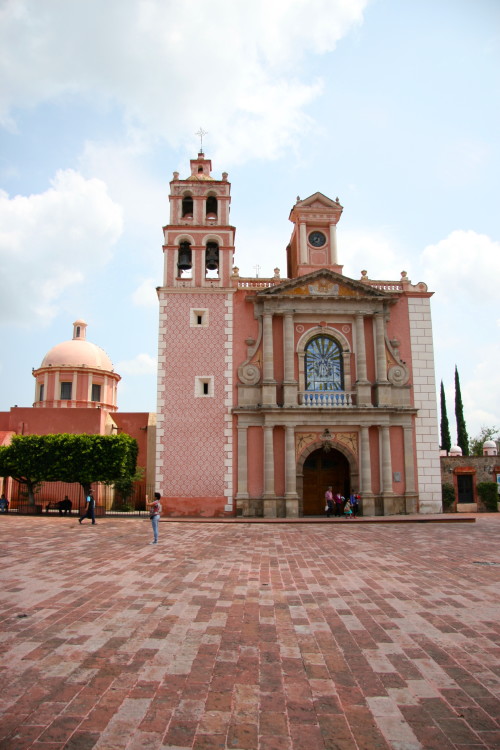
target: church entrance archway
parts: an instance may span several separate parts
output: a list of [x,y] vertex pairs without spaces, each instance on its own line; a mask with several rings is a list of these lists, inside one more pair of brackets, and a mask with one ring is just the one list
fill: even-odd
[[338,450],[332,449],[326,452],[321,448],[311,453],[306,459],[303,466],[303,515],[324,515],[325,501],[324,497],[328,486],[332,485],[334,495],[338,491],[345,497],[349,497],[350,491],[350,470],[349,463],[345,455]]

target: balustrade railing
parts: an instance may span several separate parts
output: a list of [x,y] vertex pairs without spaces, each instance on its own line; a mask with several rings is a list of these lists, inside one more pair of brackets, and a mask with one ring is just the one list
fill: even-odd
[[304,391],[299,394],[299,402],[301,406],[309,408],[346,408],[354,406],[354,394],[344,391]]

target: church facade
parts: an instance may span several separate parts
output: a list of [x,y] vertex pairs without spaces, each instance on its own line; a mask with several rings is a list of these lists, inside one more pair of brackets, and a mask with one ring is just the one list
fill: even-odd
[[359,280],[346,277],[338,260],[336,228],[343,209],[339,202],[318,193],[295,203],[290,214],[293,229],[287,249],[287,278],[282,278],[277,267],[272,278],[242,278],[234,265],[235,229],[229,222],[230,186],[226,172],[214,179],[211,162],[201,152],[191,162],[191,173],[184,179],[175,171],[170,186],[170,219],[164,230],[164,276],[158,291],[160,309],[156,465],[156,485],[162,492],[166,515],[293,517],[323,515],[326,487],[347,496],[352,492],[361,494],[363,515],[441,512],[441,485],[430,298],[426,283],[412,284],[404,271],[396,281],[370,279],[364,270]]

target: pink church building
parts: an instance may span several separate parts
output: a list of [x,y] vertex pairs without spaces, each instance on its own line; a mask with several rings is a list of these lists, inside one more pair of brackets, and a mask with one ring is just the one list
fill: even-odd
[[[0,445],[8,445],[13,435],[43,435],[59,433],[109,435],[125,432],[135,438],[138,444],[138,465],[144,469],[143,482],[136,489],[138,496],[144,496],[147,487],[150,493],[154,488],[156,424],[155,414],[141,412],[119,412],[117,400],[117,387],[121,377],[115,372],[113,362],[102,348],[86,339],[87,323],[82,320],[76,320],[73,325],[73,335],[71,339],[57,344],[51,348],[43,358],[39,367],[33,369],[32,373],[35,380],[35,389],[33,405],[25,407],[13,406],[9,412],[0,412]],[[45,484],[40,494],[44,505],[55,499],[62,499],[60,483]],[[12,479],[0,477],[0,490],[15,502],[20,490]],[[98,505],[109,507],[113,496],[109,488],[96,488]],[[80,489],[71,485],[64,485],[63,490],[69,493],[73,500]]]
[[191,162],[191,173],[184,179],[175,171],[170,186],[170,220],[164,228],[164,276],[158,294],[160,306],[156,462],[156,486],[162,490],[164,513],[170,515],[295,517],[324,514],[324,494],[329,485],[342,494],[361,493],[363,515],[442,512],[441,485],[430,298],[426,283],[412,284],[404,271],[397,280],[372,280],[364,270],[358,280],[345,276],[339,260],[336,229],[344,207],[319,192],[295,203],[289,215],[293,230],[286,250],[287,278],[281,278],[278,267],[272,278],[242,278],[234,265],[235,229],[229,222],[230,186],[226,172],[218,179],[212,176],[211,161],[201,151]]

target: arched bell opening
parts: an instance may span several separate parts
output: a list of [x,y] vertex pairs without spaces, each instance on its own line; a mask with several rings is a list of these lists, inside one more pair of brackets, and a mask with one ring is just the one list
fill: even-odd
[[178,273],[180,277],[191,277],[192,273],[192,256],[191,245],[188,241],[184,241],[180,243],[178,253],[178,260],[177,265]]
[[205,260],[206,278],[219,278],[219,247],[217,242],[207,242],[205,254]]
[[217,199],[214,195],[209,195],[206,200],[206,219],[213,222],[217,220],[218,214],[218,204]]
[[181,213],[183,219],[193,219],[193,199],[190,194],[186,194],[182,200],[182,215]]

